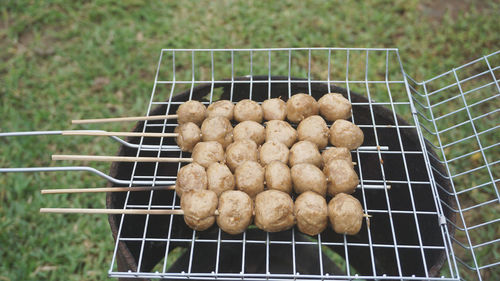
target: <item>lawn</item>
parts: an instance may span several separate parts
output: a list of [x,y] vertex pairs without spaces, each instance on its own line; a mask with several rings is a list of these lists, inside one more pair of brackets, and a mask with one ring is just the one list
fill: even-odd
[[[280,47],[398,47],[407,72],[417,80],[427,79],[452,68],[497,50],[500,42],[498,15],[500,8],[498,1],[483,1],[476,5],[473,1],[347,1],[340,3],[316,1],[283,1],[278,3],[243,1],[192,1],[162,3],[137,1],[46,1],[3,1],[0,11],[0,132],[17,131],[70,129],[69,120],[82,117],[131,116],[144,114],[150,95],[161,48],[217,48]],[[40,188],[85,187],[100,187],[106,184],[104,180],[88,173],[39,173],[35,174],[0,174],[0,280],[106,280],[114,245],[105,215],[42,215],[38,213],[40,207],[67,207],[104,208],[104,194],[44,196],[39,195]],[[0,167],[42,166],[55,165],[50,160],[50,154],[91,154],[114,155],[117,149],[116,143],[105,138],[47,136],[0,139]],[[483,232],[474,233],[480,242],[499,238],[500,229],[494,224]],[[131,129],[131,123],[105,125],[111,131],[126,131]],[[485,276],[494,280],[500,278],[499,267],[484,271]],[[467,201],[482,202],[481,193],[468,193]],[[90,163],[98,170],[108,171],[109,163]],[[487,264],[499,260],[497,255],[489,255],[487,250],[484,254]],[[478,221],[492,220],[475,213]],[[498,208],[487,216],[498,217]],[[312,75],[319,75],[313,68]]]

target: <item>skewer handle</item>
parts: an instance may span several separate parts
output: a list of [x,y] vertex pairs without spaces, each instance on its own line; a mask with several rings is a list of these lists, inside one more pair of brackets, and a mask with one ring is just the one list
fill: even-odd
[[115,192],[140,191],[163,190],[174,190],[176,186],[142,186],[140,187],[117,187],[95,188],[84,188],[62,189],[45,189],[41,190],[41,194],[55,194],[76,193],[88,193],[111,192]]
[[176,119],[179,115],[154,115],[152,116],[145,116],[127,117],[109,118],[91,119],[87,119],[71,120],[72,124],[92,124],[97,123],[118,122],[137,121],[154,120]]
[[185,213],[181,210],[177,209],[173,210],[174,209],[166,210],[165,209],[159,210],[125,209],[96,209],[74,208],[41,208],[39,213],[66,213],[89,214],[124,214],[155,215],[182,215]]
[[52,160],[67,160],[90,161],[113,162],[176,162],[193,162],[193,158],[176,158],[154,157],[138,157],[116,156],[107,156],[85,155],[52,155]]
[[63,131],[62,134],[63,135],[88,136],[121,136],[128,137],[126,136],[137,137],[176,137],[180,134],[176,133],[151,133],[145,132],[147,133],[137,132],[101,132],[95,131],[97,132],[81,131]]

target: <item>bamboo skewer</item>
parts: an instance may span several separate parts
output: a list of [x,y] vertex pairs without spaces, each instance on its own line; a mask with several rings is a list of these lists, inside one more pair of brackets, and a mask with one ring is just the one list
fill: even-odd
[[110,118],[88,119],[84,119],[72,120],[71,123],[74,124],[91,124],[100,123],[115,122],[136,121],[155,120],[176,119],[177,119],[178,115],[174,114],[176,115],[160,115],[144,116],[126,117]]
[[138,157],[116,156],[108,156],[86,155],[52,155],[52,160],[69,160],[90,161],[113,162],[170,162],[168,163],[177,162],[193,162],[193,158],[177,158],[155,157]]
[[97,131],[93,132],[85,131],[64,131],[63,130],[62,135],[86,136],[122,136],[129,137],[127,136],[134,137],[176,137],[180,134],[176,133],[156,133],[144,132],[146,133],[138,132],[107,132]]
[[170,186],[156,186],[150,187],[152,186],[130,187],[116,187],[94,188],[83,188],[61,189],[45,189],[41,190],[41,194],[54,194],[77,193],[89,193],[112,192],[116,192],[141,191],[164,190],[175,190],[175,185]]
[[[182,215],[184,214],[183,210],[175,209],[161,209],[156,210],[136,209],[100,209],[78,208],[40,208],[40,213],[59,213],[88,214],[128,214],[151,215]],[[216,210],[216,216],[218,213]]]

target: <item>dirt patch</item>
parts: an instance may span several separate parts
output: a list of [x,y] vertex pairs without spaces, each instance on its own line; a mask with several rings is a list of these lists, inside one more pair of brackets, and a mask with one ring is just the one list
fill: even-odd
[[449,13],[452,18],[455,19],[457,18],[459,14],[466,12],[473,8],[481,12],[488,12],[492,2],[500,3],[500,0],[488,1],[464,0],[431,0],[429,1],[424,1],[419,5],[419,9],[423,12],[423,14],[433,21],[440,22],[445,14]]

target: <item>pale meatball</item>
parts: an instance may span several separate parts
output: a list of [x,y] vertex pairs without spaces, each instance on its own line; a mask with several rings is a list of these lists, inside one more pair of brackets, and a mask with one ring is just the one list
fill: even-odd
[[329,218],[332,228],[336,233],[341,234],[356,235],[360,230],[362,225],[363,213],[362,205],[360,203],[356,198],[348,194],[340,193],[330,200],[328,207],[328,214]]
[[243,121],[234,127],[233,135],[234,141],[245,139],[249,139],[253,141],[258,145],[261,145],[265,140],[265,128],[261,124],[254,121]]
[[225,164],[219,163],[213,163],[207,168],[208,189],[214,191],[218,196],[225,191],[234,189],[235,183],[234,177],[229,168]]
[[209,141],[207,142],[200,142],[196,144],[193,150],[192,155],[193,161],[197,163],[206,168],[211,164],[215,162],[224,162],[224,150],[222,146],[219,142],[213,141]]
[[254,208],[252,199],[245,192],[234,190],[228,191],[221,194],[219,198],[217,222],[218,226],[225,232],[233,235],[242,233],[245,231],[252,221]]
[[206,111],[206,116],[207,118],[211,117],[220,116],[232,121],[233,117],[234,109],[234,105],[231,101],[227,100],[220,100],[216,102],[209,105]]
[[178,124],[183,124],[188,122],[192,122],[199,126],[200,126],[205,118],[206,108],[200,101],[190,100],[180,105],[176,113],[178,115],[177,120]]
[[212,191],[208,190],[192,190],[185,192],[181,199],[181,208],[184,213],[184,220],[187,225],[191,228],[198,231],[202,231],[207,229],[213,225],[215,221],[215,212],[217,208],[218,203],[218,199],[216,193]]
[[314,192],[308,191],[298,196],[295,201],[294,210],[294,214],[297,222],[297,226],[299,230],[303,233],[313,236],[319,234],[325,230],[327,226],[328,222],[328,210],[326,201],[324,197]]
[[237,168],[234,175],[236,182],[236,187],[240,190],[246,193],[253,198],[258,194],[264,190],[264,184],[265,172],[263,167],[258,163],[254,161],[246,161]]
[[317,146],[313,143],[309,141],[300,141],[294,144],[290,150],[289,157],[289,161],[290,167],[301,163],[309,163],[314,165],[320,168],[322,167],[322,158]]
[[286,230],[292,228],[295,222],[295,219],[293,211],[294,205],[293,201],[289,195],[283,192],[276,190],[267,190],[257,195],[255,199],[255,217],[254,221],[256,226],[260,229],[270,232],[277,232]]
[[285,120],[285,119],[287,115],[286,107],[286,103],[282,100],[279,98],[275,98],[266,100],[262,103],[263,115],[263,116],[265,120]]
[[256,102],[248,99],[244,99],[239,102],[235,105],[234,112],[234,119],[239,122],[241,122],[249,120],[254,121],[260,123],[262,123],[263,116],[263,112],[261,106]]
[[348,119],[351,115],[351,103],[345,98],[341,94],[335,93],[329,93],[321,97],[318,102],[319,104],[319,109],[320,113],[326,120],[330,121],[334,121],[340,119]]
[[279,190],[284,192],[290,194],[292,190],[292,181],[290,169],[287,165],[279,161],[272,161],[266,166],[265,171],[265,180],[267,188],[270,189]]
[[327,178],[327,190],[329,195],[334,196],[340,193],[350,194],[354,192],[359,182],[358,176],[352,167],[352,164],[345,160],[336,160],[334,159],[327,163],[324,169],[324,172]]
[[176,141],[179,147],[183,151],[192,152],[194,147],[201,139],[201,131],[199,127],[194,123],[192,122],[188,122],[183,124],[176,127],[174,132],[179,134],[176,138]]
[[328,143],[329,129],[325,121],[322,117],[317,115],[312,116],[308,117],[300,122],[297,128],[298,135],[298,139],[301,141],[306,140],[315,143],[320,150],[326,147]]
[[287,122],[279,120],[273,120],[266,122],[266,142],[271,141],[281,142],[285,144],[289,148],[296,142],[298,135],[296,130]]
[[362,130],[356,125],[350,122],[345,120],[339,119],[333,123],[330,129],[330,143],[337,147],[345,147],[351,150],[356,149],[361,146],[364,140],[364,136]]
[[228,146],[226,150],[226,163],[233,173],[237,168],[239,166],[243,163],[247,161],[258,161],[258,151],[256,143],[248,139],[243,139],[236,141]]
[[318,115],[319,111],[319,105],[317,101],[312,96],[305,94],[295,94],[288,100],[286,104],[287,112],[287,118],[290,122],[297,123],[310,116],[314,115]]
[[211,117],[204,120],[201,127],[202,137],[203,141],[217,141],[225,148],[231,143],[233,142],[233,128],[229,120],[223,117],[219,116],[214,116],[216,117]]
[[307,191],[312,191],[317,193],[322,196],[325,196],[327,191],[327,183],[326,178],[323,172],[317,167],[311,164],[305,163],[304,163],[293,166],[291,169],[291,174],[293,186],[295,193],[299,194],[303,193]]
[[352,162],[352,157],[349,149],[348,149],[344,147],[332,147],[325,150],[322,152],[323,164],[325,165],[332,160],[336,160],[340,159],[341,160],[345,160],[350,163],[351,163],[352,168],[354,166]]
[[289,155],[289,151],[288,147],[284,144],[280,142],[272,141],[268,141],[261,146],[259,150],[259,158],[262,165],[267,165],[271,162],[276,160],[286,164],[288,163]]
[[175,187],[176,194],[180,197],[187,191],[192,190],[207,189],[207,174],[204,167],[196,163],[191,163],[182,167],[178,172]]

